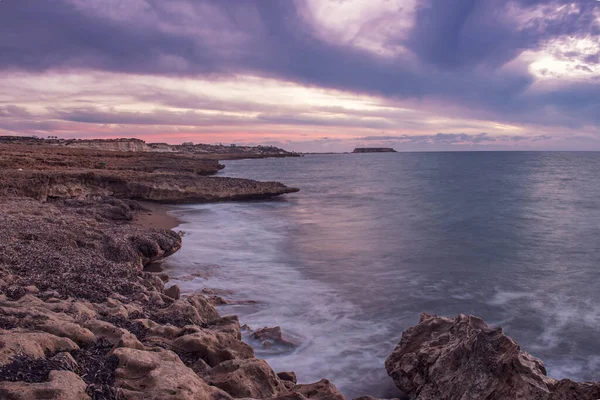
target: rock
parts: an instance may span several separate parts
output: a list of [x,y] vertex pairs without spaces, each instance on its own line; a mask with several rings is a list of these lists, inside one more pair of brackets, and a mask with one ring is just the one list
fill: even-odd
[[210,295],[208,298],[210,304],[216,307],[217,306],[226,305],[230,303],[229,301],[220,296],[216,295]]
[[138,339],[134,334],[128,332],[120,337],[118,341],[114,345],[114,349],[118,348],[123,347],[141,350],[145,350],[145,347]]
[[284,337],[280,327],[276,326],[277,327],[265,327],[254,331],[251,337],[261,341],[264,347],[270,348],[274,344],[290,347],[296,346],[296,343]]
[[152,315],[152,319],[163,324],[169,324],[180,327],[190,324],[202,325],[205,321],[198,312],[196,308],[186,300],[180,299],[174,301],[171,305],[163,309],[158,310]]
[[50,319],[43,324],[38,325],[36,328],[43,331],[59,336],[68,338],[81,345],[88,345],[96,341],[96,336],[89,330],[75,323],[74,323],[52,319]]
[[24,287],[27,293],[31,294],[35,294],[39,293],[39,289],[34,285],[31,285]]
[[385,152],[383,153],[392,152],[397,152],[392,148],[355,148],[352,153],[378,153]]
[[294,383],[295,385],[297,382],[297,378],[295,372],[290,372],[292,371],[288,372],[281,372],[277,373],[277,375],[281,380],[285,381],[289,381]]
[[[265,199],[299,191],[299,189],[288,187],[278,182],[263,182],[247,179],[220,177],[206,177],[191,173],[176,173],[172,172],[154,173],[135,170],[89,170],[85,171],[67,170],[60,171],[52,170],[30,170],[17,173],[0,169],[0,180],[3,184],[2,191],[16,197],[28,197],[43,202],[53,199],[62,199],[84,201],[100,197],[114,196],[120,199],[133,199],[167,203],[197,203],[223,201]],[[106,219],[127,219],[117,212],[118,218],[115,218],[115,209],[105,210],[99,217]],[[149,262],[157,261],[159,258],[150,257]]]
[[53,290],[49,290],[38,294],[38,297],[43,300],[46,301],[49,299],[56,298],[58,298],[60,295],[57,291]]
[[128,398],[133,398],[157,400],[193,400],[198,399],[217,400],[227,400],[232,398],[217,388],[210,386],[205,382],[189,368],[185,366],[175,353],[165,350],[154,352],[123,348],[118,348],[113,353],[119,360],[119,365],[116,371],[115,386],[125,390]]
[[8,299],[13,300],[17,300],[24,296],[27,292],[27,291],[24,287],[17,285],[10,285],[6,290],[6,295]]
[[481,318],[459,314],[455,319],[446,318],[428,314],[422,314],[419,324],[406,330],[403,334],[401,341],[385,362],[386,370],[399,389],[418,400],[485,399],[489,400],[516,399],[556,400],[569,398],[578,399],[594,399],[600,397],[600,383],[578,383],[567,380],[557,381],[546,376],[546,371],[542,361],[521,350],[515,341],[504,334],[500,328],[489,328]]
[[86,393],[86,383],[77,375],[70,371],[50,371],[49,375],[48,382],[35,383],[15,382],[0,382],[0,398],[14,400],[36,400],[41,399],[64,400],[80,400],[91,399]]
[[194,306],[204,321],[209,322],[220,318],[218,311],[210,303],[206,297],[200,294],[190,296],[186,298],[187,301]]
[[98,338],[104,338],[113,345],[120,341],[122,336],[128,333],[126,329],[119,328],[108,322],[94,319],[83,322],[83,326],[90,331]]
[[314,400],[345,400],[345,398],[330,381],[326,379],[323,379],[315,383],[298,385],[294,388],[294,392],[299,394],[309,399]]
[[287,392],[288,390],[269,366],[264,360],[256,359],[246,359],[244,360],[232,360],[223,362],[211,369],[205,379],[211,385],[218,387],[228,393],[235,398],[248,398],[261,399],[276,396]]
[[0,330],[0,366],[8,364],[13,356],[18,355],[26,355],[32,358],[43,358],[48,353],[57,353],[57,352],[78,350],[79,346],[70,339],[43,332],[29,332],[18,329],[14,329],[10,331],[4,331]]
[[236,359],[243,359],[252,358],[254,354],[252,347],[233,336],[206,330],[202,330],[198,332],[182,336],[172,342],[172,347],[179,352],[188,353],[194,353],[212,367],[217,365],[224,361]]
[[241,330],[238,315],[229,315],[212,321],[208,327],[210,330],[228,334],[240,340],[242,339]]
[[175,300],[179,299],[180,297],[180,289],[178,285],[172,285],[164,291],[164,294],[169,297]]
[[160,278],[163,282],[164,283],[168,283],[170,280],[170,278],[168,274],[164,272],[161,272],[153,274]]
[[48,379],[48,382],[39,383],[9,382],[0,383],[0,394],[5,393],[10,399],[38,399],[69,400],[75,399],[79,400],[90,399],[86,392],[86,383],[77,375],[70,371],[50,371]]

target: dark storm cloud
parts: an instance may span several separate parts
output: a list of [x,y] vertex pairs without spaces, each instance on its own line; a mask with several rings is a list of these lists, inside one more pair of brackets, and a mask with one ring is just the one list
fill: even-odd
[[[600,2],[589,0],[568,1],[514,0],[434,0],[420,1],[415,16],[414,25],[407,37],[388,37],[387,42],[407,47],[412,57],[397,56],[385,58],[359,48],[318,37],[306,19],[302,2],[270,0],[252,1],[237,0],[217,1],[172,0],[122,1],[121,5],[145,4],[141,14],[126,18],[75,5],[74,0],[5,0],[0,3],[0,70],[94,69],[141,74],[194,76],[199,74],[226,75],[237,73],[248,73],[294,81],[302,84],[384,96],[396,99],[436,99],[470,109],[473,114],[486,113],[510,122],[545,123],[575,127],[598,123],[600,102],[600,81],[591,81],[585,85],[565,85],[551,92],[527,93],[534,79],[524,67],[508,69],[500,68],[526,50],[537,50],[549,40],[564,37],[600,38],[600,27],[593,21]],[[600,62],[597,55],[581,55],[580,71]],[[525,21],[517,21],[521,14],[540,7],[543,13]],[[103,4],[92,0],[82,4]],[[302,117],[295,122],[302,125]]]
[[[582,36],[600,34],[600,27],[595,26],[593,10],[597,7],[597,2],[590,0],[568,1],[527,0],[507,1],[483,0],[432,0],[424,2],[418,9],[415,26],[409,38],[408,43],[415,53],[420,55],[421,59],[443,68],[471,68],[483,64],[493,68],[500,66],[514,58],[526,49],[535,49],[549,39],[569,35]],[[542,14],[530,19],[522,25],[516,20],[523,15],[512,15],[509,11],[511,6],[520,6],[522,12],[535,7],[548,6]],[[563,9],[559,11],[560,6],[576,5],[578,10]]]

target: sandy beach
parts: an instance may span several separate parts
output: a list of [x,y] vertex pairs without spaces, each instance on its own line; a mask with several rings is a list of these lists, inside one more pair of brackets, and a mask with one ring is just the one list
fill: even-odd
[[169,230],[175,228],[182,222],[170,212],[174,209],[168,205],[143,201],[137,201],[144,209],[135,215],[135,217],[132,222],[137,225],[148,228],[161,229],[165,229]]

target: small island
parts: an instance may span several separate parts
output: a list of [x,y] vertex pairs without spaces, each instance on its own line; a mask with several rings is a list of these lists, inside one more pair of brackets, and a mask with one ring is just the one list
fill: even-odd
[[373,153],[392,152],[397,152],[392,148],[355,148],[352,153]]

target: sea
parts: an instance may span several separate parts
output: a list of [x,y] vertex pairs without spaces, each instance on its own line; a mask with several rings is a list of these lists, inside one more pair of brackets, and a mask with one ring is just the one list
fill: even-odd
[[219,307],[221,314],[235,314],[252,329],[279,326],[295,347],[277,346],[266,348],[246,334],[258,357],[266,359],[275,371],[295,371],[301,384],[328,378],[349,398],[367,394],[377,397],[394,397],[398,392],[384,370],[384,361],[399,341],[403,330],[418,323],[421,312],[453,317],[460,313],[481,316],[490,326],[501,326],[524,350],[543,360],[551,377],[600,381],[600,152],[435,152],[431,153],[400,153],[309,155],[303,157],[227,161],[219,175],[280,182],[300,188],[300,192],[265,201],[233,202],[180,206],[173,212],[184,221],[177,229],[185,232],[182,249],[162,265],[186,294],[209,288],[234,303]]

